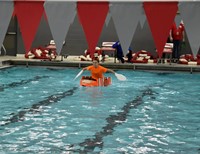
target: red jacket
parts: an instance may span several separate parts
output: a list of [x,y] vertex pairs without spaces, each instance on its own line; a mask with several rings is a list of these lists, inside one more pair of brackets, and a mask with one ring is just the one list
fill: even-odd
[[172,33],[172,36],[173,40],[182,40],[183,38],[184,25],[181,23],[180,23],[179,27],[176,27],[176,25],[174,22],[171,29]]

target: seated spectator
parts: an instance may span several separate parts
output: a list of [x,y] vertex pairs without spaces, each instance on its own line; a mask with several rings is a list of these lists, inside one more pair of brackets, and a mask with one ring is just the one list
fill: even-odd
[[56,58],[56,54],[54,53],[55,52],[51,50],[53,49],[49,49],[48,53],[50,62],[51,60],[55,60]]
[[[105,58],[109,58],[109,56],[108,55],[104,55],[106,54],[98,47],[96,47],[95,50],[94,54],[94,58],[98,58],[100,62],[101,60],[103,62],[107,59]],[[84,52],[84,53],[85,54],[80,56],[81,61],[92,61],[92,59],[90,55],[90,52],[87,48]]]
[[92,61],[92,57],[91,59],[89,50],[86,49],[84,52],[84,53],[85,54],[80,56],[81,61]]
[[129,63],[131,63],[131,61],[133,57],[133,53],[130,47],[128,50],[128,53],[126,55],[126,61]]
[[55,50],[45,48],[41,47],[37,47],[39,48],[34,48],[30,50],[30,51],[25,54],[25,57],[28,58],[40,59],[44,59],[49,60],[56,59],[57,54]]
[[106,57],[105,53],[104,52],[103,50],[101,56],[102,54],[102,60],[100,61],[104,62]]

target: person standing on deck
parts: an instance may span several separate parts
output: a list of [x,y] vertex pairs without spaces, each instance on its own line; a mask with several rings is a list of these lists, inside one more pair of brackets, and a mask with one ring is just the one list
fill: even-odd
[[180,27],[176,27],[176,23],[174,22],[170,31],[170,41],[173,42],[173,50],[172,57],[175,61],[175,62],[179,59],[181,47],[181,43],[184,42],[185,42],[185,38],[184,25],[182,21],[181,22],[179,26]]
[[112,47],[113,48],[115,48],[117,52],[117,59],[122,63],[124,63],[124,56],[121,45],[119,41],[118,41],[114,43]]

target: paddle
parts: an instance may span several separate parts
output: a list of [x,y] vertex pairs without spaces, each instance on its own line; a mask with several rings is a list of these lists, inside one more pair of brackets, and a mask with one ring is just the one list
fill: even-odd
[[114,73],[118,80],[123,81],[127,80],[126,79],[126,77],[124,75],[116,73]]
[[76,76],[74,79],[75,81],[77,77],[78,78],[83,72],[83,70],[81,70]]
[[[118,80],[123,81],[127,80],[126,79],[126,77],[124,75],[116,73],[114,73],[114,74]],[[74,79],[75,81],[83,72],[83,70],[81,70],[76,76]]]

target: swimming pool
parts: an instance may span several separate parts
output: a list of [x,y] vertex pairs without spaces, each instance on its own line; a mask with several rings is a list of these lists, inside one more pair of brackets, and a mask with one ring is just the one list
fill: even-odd
[[[81,69],[60,68],[14,67],[12,68],[0,70],[0,105],[1,109],[0,116],[0,153],[94,153],[113,154],[130,153],[137,154],[156,153],[195,154],[200,153],[200,103],[199,86],[200,74],[148,72],[121,70],[117,72],[124,74],[128,80],[124,82],[117,81],[113,74],[105,74],[111,76],[113,84],[108,87],[104,87],[88,88],[79,86],[79,80],[72,81]],[[85,76],[90,73],[84,72]]]

